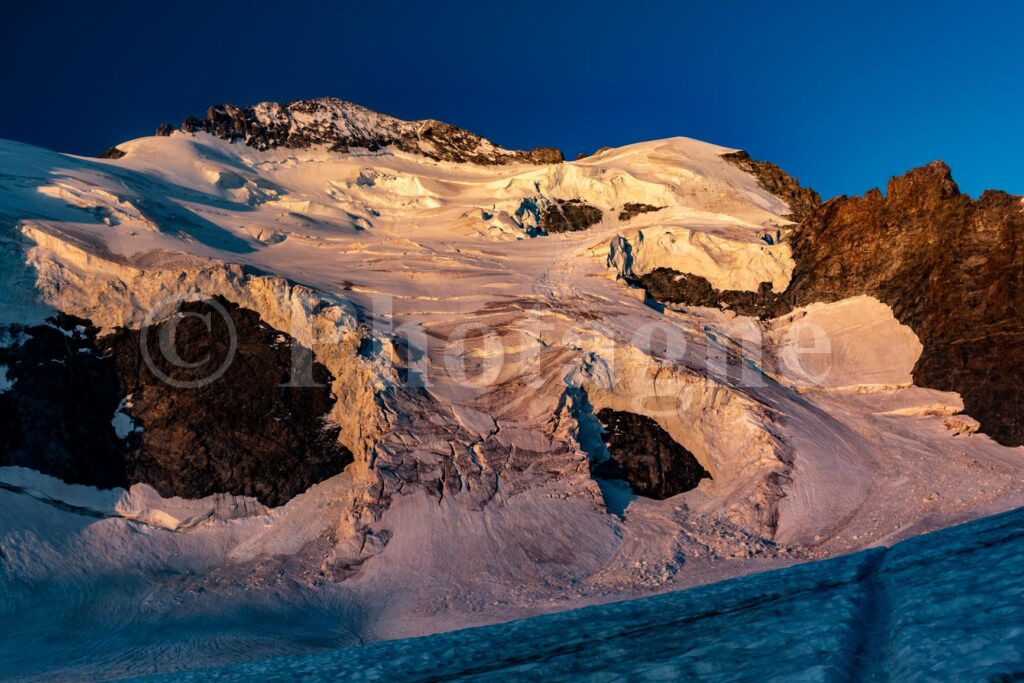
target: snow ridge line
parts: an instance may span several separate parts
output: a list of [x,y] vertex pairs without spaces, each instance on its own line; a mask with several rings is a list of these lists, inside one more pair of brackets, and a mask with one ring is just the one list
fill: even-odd
[[118,515],[104,512],[87,507],[70,504],[61,500],[54,498],[45,495],[20,486],[4,482],[0,482],[0,490],[27,496],[39,502],[63,511],[83,516],[99,519],[122,518]]
[[130,524],[136,524],[150,528],[173,532],[181,530],[186,530],[208,519],[210,514],[202,516],[190,523],[182,523],[177,528],[172,528],[141,519],[134,518],[123,514],[101,510],[86,506],[76,505],[47,495],[35,490],[6,482],[0,481],[0,490],[26,496],[40,503],[68,513],[100,520],[109,519],[122,520]]

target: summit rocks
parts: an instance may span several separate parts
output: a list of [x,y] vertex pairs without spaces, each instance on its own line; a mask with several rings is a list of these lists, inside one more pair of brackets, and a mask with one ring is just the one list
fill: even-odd
[[[317,145],[328,145],[332,150],[343,152],[356,147],[374,151],[390,146],[439,161],[492,165],[512,163],[545,164],[561,163],[564,155],[553,147],[540,147],[530,150],[511,150],[505,149],[474,133],[450,124],[434,120],[406,121],[372,111],[364,107],[335,98],[319,98],[286,103],[264,102],[251,107],[224,104],[211,107],[204,119],[186,118],[180,129],[186,132],[206,132],[227,140],[238,141],[260,150],[279,148],[305,148]],[[166,134],[165,128],[157,134]]]

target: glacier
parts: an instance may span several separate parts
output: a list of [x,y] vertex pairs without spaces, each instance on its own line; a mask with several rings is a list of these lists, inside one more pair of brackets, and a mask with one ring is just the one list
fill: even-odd
[[[547,151],[517,152],[436,122],[404,122],[332,100],[295,107],[215,108],[204,122],[121,143],[106,159],[79,157],[0,140],[0,418],[16,414],[42,360],[61,366],[70,357],[28,358],[32,325],[52,329],[55,314],[91,321],[98,340],[148,325],[165,304],[221,300],[246,311],[265,337],[308,350],[330,374],[330,413],[312,416],[333,430],[354,461],[286,499],[259,500],[237,481],[214,493],[187,485],[198,477],[126,477],[114,486],[66,480],[7,459],[0,461],[0,677],[75,680],[148,675],[275,656],[303,657],[355,644],[379,666],[461,666],[475,652],[501,670],[494,651],[547,653],[552,677],[592,659],[596,667],[659,660],[665,676],[734,670],[770,677],[753,659],[786,668],[785,636],[800,677],[819,677],[879,662],[893,678],[914,667],[925,636],[882,652],[881,631],[912,615],[944,622],[924,606],[899,558],[947,536],[909,537],[1024,506],[1024,448],[993,440],[959,394],[914,382],[927,345],[895,307],[863,291],[805,303],[773,316],[748,315],[727,306],[658,301],[633,282],[652,273],[683,274],[736,297],[778,296],[796,277],[794,202],[807,200],[770,168],[770,192],[753,162],[731,163],[734,149],[681,137],[635,143],[565,163]],[[599,414],[632,413],[691,456],[710,476],[662,501],[593,475],[608,446]],[[111,409],[98,421],[112,443],[160,438],[160,425],[146,419],[144,388],[111,386]],[[996,607],[973,619],[968,605],[956,632],[961,647],[998,651],[992,629],[1004,623]],[[706,602],[727,611],[700,618],[709,631],[659,632],[659,613],[702,614]],[[789,621],[753,620],[745,641],[727,615],[758,608],[766,594]],[[906,185],[901,197],[929,191],[937,178],[942,201],[961,202],[937,166]],[[694,657],[673,663],[657,659],[659,638],[693,640]],[[592,640],[610,644],[578,658],[547,640],[577,631],[581,653]],[[628,651],[629,627],[651,621],[650,651]],[[402,639],[532,617],[518,624],[423,641]],[[921,574],[935,590],[970,576]],[[981,669],[1011,661],[1005,654],[961,663]],[[404,656],[427,641],[446,649]],[[1012,552],[1011,543],[963,553]],[[971,528],[998,535],[996,520]],[[715,582],[790,567],[731,583]],[[537,616],[587,606],[583,613]]]
[[663,595],[420,638],[384,642],[309,656],[280,658],[146,679],[154,681],[247,680],[623,680],[934,681],[967,680],[1012,681],[1024,676],[1024,584],[1018,575],[1024,562],[1024,510],[1018,510],[862,552]]

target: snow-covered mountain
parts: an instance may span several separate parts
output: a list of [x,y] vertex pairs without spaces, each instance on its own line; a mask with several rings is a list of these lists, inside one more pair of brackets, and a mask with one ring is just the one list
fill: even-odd
[[341,100],[213,107],[205,118],[118,145],[99,159],[69,156],[13,142],[0,142],[0,488],[0,609],[16,631],[0,643],[4,675],[89,677],[150,673],[434,632],[677,588],[861,549],[1018,506],[1024,501],[1022,299],[1024,215],[1020,198],[992,191],[976,201],[961,194],[941,163],[916,169],[862,198],[820,199],[780,169],[735,150],[681,137],[638,143],[568,162],[550,148],[516,152],[439,121],[404,122]]
[[[505,149],[467,130],[436,120],[404,121],[337,98],[319,98],[288,103],[265,102],[246,108],[228,104],[210,108],[205,119],[187,118],[179,129],[185,132],[197,133],[205,132],[230,141],[238,141],[257,149],[326,147],[335,152],[347,152],[353,148],[375,151],[389,147],[439,160],[480,164],[499,164],[518,162],[538,164],[559,163],[564,159],[556,148],[542,147],[527,151]],[[116,146],[103,154],[104,158],[120,158],[125,152]],[[175,129],[169,123],[157,128],[157,135],[170,135]]]

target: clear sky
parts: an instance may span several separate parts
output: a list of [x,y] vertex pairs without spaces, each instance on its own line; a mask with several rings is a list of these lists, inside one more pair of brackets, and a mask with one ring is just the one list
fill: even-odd
[[1024,194],[1024,2],[770,2],[628,2],[373,2],[145,2],[79,2],[8,2],[0,28],[0,136],[80,154],[94,154],[120,141],[149,134],[164,120],[177,124],[187,115],[202,115],[210,104],[338,96],[402,118],[437,118],[471,129],[507,147],[560,146],[568,157],[604,146],[681,134],[749,151],[755,157],[774,161],[826,196],[861,193],[914,166],[939,158],[947,160],[962,188],[975,195],[989,186]]

